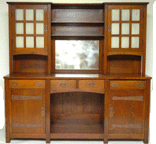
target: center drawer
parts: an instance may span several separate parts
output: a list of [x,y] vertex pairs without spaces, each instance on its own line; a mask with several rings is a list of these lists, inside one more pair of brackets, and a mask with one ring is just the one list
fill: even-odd
[[91,92],[100,93],[104,93],[104,80],[79,80],[79,89],[83,91]]
[[104,93],[104,80],[51,80],[51,87],[50,85],[51,91],[52,93],[63,92],[91,92],[100,93]]

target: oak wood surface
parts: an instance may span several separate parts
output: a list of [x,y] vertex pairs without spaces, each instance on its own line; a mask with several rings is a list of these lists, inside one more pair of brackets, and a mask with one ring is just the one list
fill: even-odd
[[[116,3],[109,2],[103,3],[67,4],[63,4],[24,2],[8,2],[9,6],[9,46],[10,74],[4,77],[5,81],[6,141],[10,143],[10,139],[24,138],[27,139],[46,139],[46,143],[50,143],[50,139],[89,139],[104,140],[105,144],[110,140],[119,139],[138,140],[144,140],[144,143],[148,143],[149,123],[150,91],[150,81],[151,77],[145,75],[146,49],[146,32],[147,10],[147,3],[132,3],[128,2]],[[99,70],[55,70],[55,40],[99,40]],[[47,27],[47,31],[42,35],[37,36],[44,36],[44,40],[45,44],[44,49],[32,48],[26,48],[26,22],[35,24],[39,21],[26,21],[26,13],[25,9],[44,9],[44,21],[41,21]],[[108,28],[113,23],[119,23],[120,26],[119,35],[112,35]],[[130,35],[121,35],[121,23],[130,23]],[[119,36],[119,49],[111,49],[111,36]],[[24,9],[23,21],[15,21],[15,9]],[[120,9],[119,17],[120,21],[111,21],[111,9]],[[15,34],[16,30],[15,26],[17,22],[24,22],[24,34]],[[24,36],[24,42],[24,49],[16,48],[16,36]],[[137,36],[131,34],[132,23],[140,23],[140,32]],[[121,37],[130,37],[129,46],[130,48],[126,49],[121,48]],[[122,9],[130,9],[130,21],[122,21]],[[132,21],[132,9],[140,9],[140,21]],[[139,49],[131,48],[131,38],[132,37],[140,37],[139,45]],[[36,37],[36,25],[34,28],[34,35],[27,35]],[[36,40],[34,40],[34,45],[36,48]],[[34,17],[37,15],[34,12]]]

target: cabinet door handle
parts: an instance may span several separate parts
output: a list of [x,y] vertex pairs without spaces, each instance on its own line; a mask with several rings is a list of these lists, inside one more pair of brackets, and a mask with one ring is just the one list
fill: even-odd
[[60,82],[60,86],[66,86],[66,82]]
[[96,84],[93,82],[88,82],[88,86],[94,86]]
[[12,86],[18,86],[18,82],[12,82]]
[[111,26],[109,24],[108,28],[108,32],[111,32]]
[[113,117],[113,108],[110,108],[110,117]]
[[41,116],[44,117],[45,115],[45,108],[43,106],[41,109]]

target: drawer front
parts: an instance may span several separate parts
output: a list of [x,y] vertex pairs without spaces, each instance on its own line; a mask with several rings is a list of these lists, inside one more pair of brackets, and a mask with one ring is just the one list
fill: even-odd
[[10,80],[9,83],[9,88],[45,88],[45,81],[43,80]]
[[75,89],[76,87],[76,80],[51,80],[51,87],[50,85],[51,89]]
[[79,80],[79,89],[82,89],[83,91],[94,92],[100,93],[104,93],[104,80]]
[[119,81],[113,80],[111,81],[110,82],[110,89],[145,89],[146,87],[146,81]]

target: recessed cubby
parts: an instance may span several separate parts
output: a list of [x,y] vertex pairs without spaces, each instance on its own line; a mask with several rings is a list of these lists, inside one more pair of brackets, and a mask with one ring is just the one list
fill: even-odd
[[37,55],[14,55],[13,58],[13,72],[16,73],[46,73],[47,61],[47,56]]
[[59,93],[51,94],[51,102],[50,100],[51,106],[51,128],[51,133],[77,133],[81,134],[83,133],[87,133],[103,134],[104,132],[104,95],[102,94],[83,92],[68,92],[66,93]]

